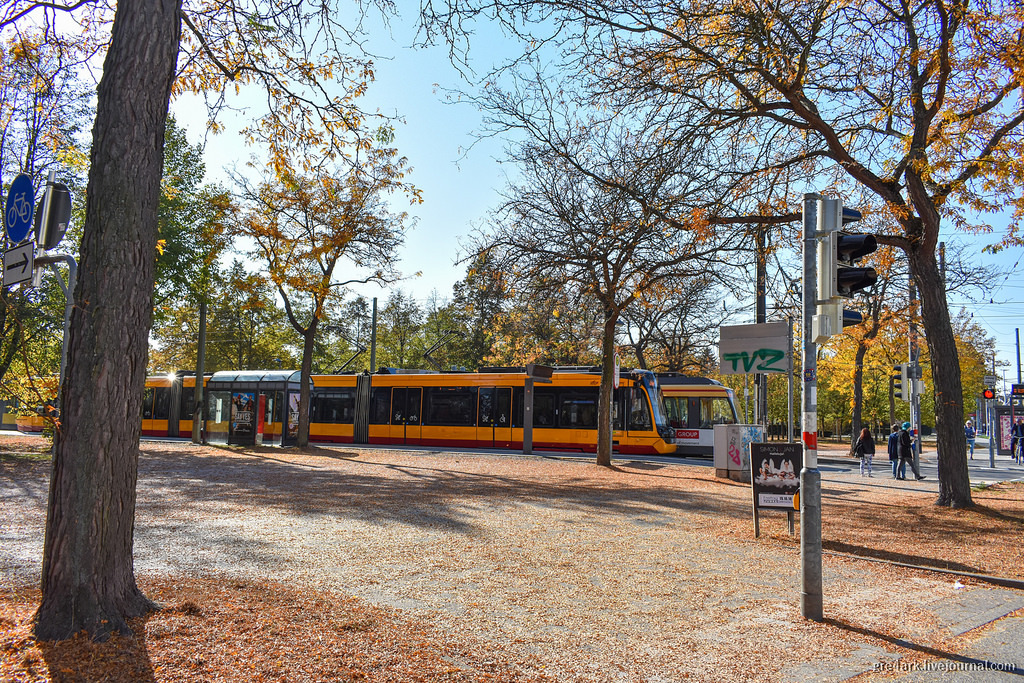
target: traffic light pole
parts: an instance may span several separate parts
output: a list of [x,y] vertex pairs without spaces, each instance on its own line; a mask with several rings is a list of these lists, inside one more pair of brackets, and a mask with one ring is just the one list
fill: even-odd
[[821,510],[821,479],[817,464],[816,359],[816,347],[812,326],[817,307],[817,232],[820,195],[808,192],[803,199],[803,346],[802,439],[805,447],[803,467],[800,474],[801,554],[801,612],[804,617],[816,621],[823,620]]
[[996,423],[992,406],[992,400],[986,398],[986,412],[988,424],[987,429],[989,445],[989,452],[990,468],[995,468],[995,427]]
[[920,350],[916,320],[917,312],[917,298],[914,277],[910,273],[908,287],[911,312],[908,340],[908,387],[910,402],[910,412],[912,428],[916,437],[913,442],[913,451],[915,471],[920,473],[920,457],[922,450],[922,430],[920,410],[920,396],[918,390],[918,378],[920,374]]

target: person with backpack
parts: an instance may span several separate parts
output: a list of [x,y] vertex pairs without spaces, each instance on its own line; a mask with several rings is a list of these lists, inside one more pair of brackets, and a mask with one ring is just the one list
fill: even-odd
[[899,425],[894,423],[891,427],[891,432],[887,441],[887,449],[892,468],[893,476],[894,479],[899,479],[899,462],[898,449],[899,433],[900,429]]
[[866,471],[868,477],[872,477],[872,462],[875,450],[875,445],[869,428],[863,428],[854,448],[855,455],[861,459],[860,470],[861,476],[864,476]]
[[912,438],[909,432],[910,426],[910,422],[904,422],[898,436],[899,474],[898,479],[905,480],[906,465],[908,462],[917,480],[923,480],[925,477],[921,475],[914,462],[914,451]]

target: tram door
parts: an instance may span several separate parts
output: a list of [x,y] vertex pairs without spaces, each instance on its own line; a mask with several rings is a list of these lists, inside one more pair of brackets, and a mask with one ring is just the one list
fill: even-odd
[[492,388],[480,388],[479,393],[479,416],[477,432],[477,442],[482,446],[488,446],[502,448],[510,448],[512,444],[512,427],[511,423],[512,407],[512,389],[508,387],[496,387]]
[[214,390],[206,393],[206,422],[205,429],[207,441],[211,443],[227,443],[229,438],[230,422],[230,412],[231,392]]
[[408,444],[420,443],[421,431],[421,416],[420,412],[422,392],[422,388],[394,388],[392,391],[390,437],[390,443]]

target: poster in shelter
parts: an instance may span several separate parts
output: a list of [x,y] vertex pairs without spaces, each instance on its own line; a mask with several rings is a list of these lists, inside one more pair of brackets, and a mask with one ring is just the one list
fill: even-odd
[[231,404],[231,431],[233,435],[248,435],[253,433],[255,413],[255,394],[251,392],[233,392]]

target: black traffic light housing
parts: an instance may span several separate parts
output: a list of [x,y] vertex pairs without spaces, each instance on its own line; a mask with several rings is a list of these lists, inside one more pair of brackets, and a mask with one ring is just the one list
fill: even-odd
[[895,373],[892,377],[894,397],[906,401],[910,401],[908,377],[908,364],[897,364],[892,367]]
[[843,297],[851,297],[854,292],[870,287],[877,282],[877,274],[874,268],[868,267],[851,267],[862,257],[874,252],[877,248],[876,238],[870,234],[849,234],[838,231],[834,233],[834,245],[837,263],[834,277],[836,294]]
[[55,248],[63,237],[69,225],[72,211],[72,203],[70,191],[65,184],[52,182],[47,185],[42,199],[38,202],[34,217],[34,226],[37,244],[43,249],[48,250]]
[[877,272],[872,268],[852,267],[859,259],[877,250],[877,241],[872,234],[856,234],[843,232],[841,227],[862,219],[859,211],[842,206],[842,201],[838,199],[824,199],[819,202],[817,240],[817,267],[818,303],[816,320],[812,328],[815,340],[819,343],[840,332],[847,326],[859,324],[863,321],[863,316],[855,311],[844,309],[839,302],[840,297],[851,297],[853,293],[871,286],[877,282]]

